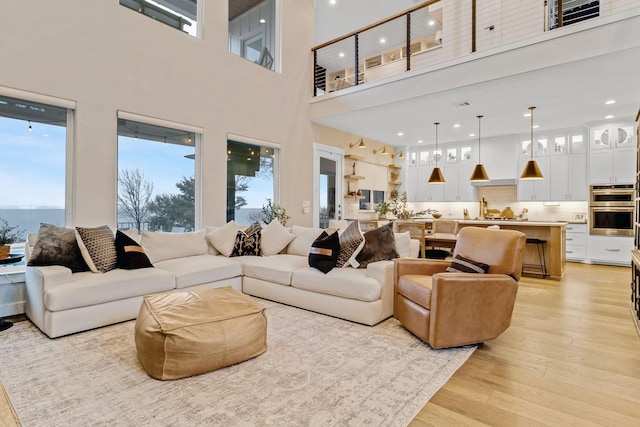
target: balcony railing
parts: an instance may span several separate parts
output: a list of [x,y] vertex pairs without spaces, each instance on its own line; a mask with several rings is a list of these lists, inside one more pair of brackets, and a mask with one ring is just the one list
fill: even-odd
[[474,0],[431,0],[413,8],[313,48],[314,68],[314,97],[393,76],[412,70],[427,68],[477,52],[490,49],[536,36],[544,32],[597,17],[640,7],[638,0],[621,0],[608,4],[605,11],[601,10],[600,0],[549,0],[545,2],[503,2],[497,11],[491,2],[478,2]]

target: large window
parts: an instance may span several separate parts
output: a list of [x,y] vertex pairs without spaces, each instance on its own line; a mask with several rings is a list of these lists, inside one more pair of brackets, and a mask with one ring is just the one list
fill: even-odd
[[197,0],[119,0],[120,4],[163,23],[187,33],[193,36],[197,36]]
[[267,206],[269,200],[277,204],[276,181],[278,165],[278,149],[229,140],[227,144],[227,221],[233,220],[240,225],[247,225],[253,222],[262,220],[262,208]]
[[229,0],[229,51],[271,70],[275,70],[275,60],[277,49],[277,42],[278,38],[276,34],[278,26],[276,8],[276,0]]
[[37,233],[41,222],[65,226],[67,121],[72,113],[65,108],[8,97],[0,96],[0,178],[2,187],[0,201],[0,227],[4,226],[13,228],[12,234],[18,234],[21,241],[11,247],[11,253],[22,253],[27,233]]
[[170,232],[184,232],[193,231],[196,227],[196,192],[195,177],[196,139],[200,135],[194,132],[119,118],[118,125],[118,228]]

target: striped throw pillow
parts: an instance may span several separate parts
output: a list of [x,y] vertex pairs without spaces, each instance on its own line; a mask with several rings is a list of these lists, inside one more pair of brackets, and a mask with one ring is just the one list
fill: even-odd
[[464,257],[460,255],[456,255],[451,263],[449,267],[447,267],[446,272],[465,273],[478,273],[482,274],[487,272],[490,267],[488,264],[483,263]]

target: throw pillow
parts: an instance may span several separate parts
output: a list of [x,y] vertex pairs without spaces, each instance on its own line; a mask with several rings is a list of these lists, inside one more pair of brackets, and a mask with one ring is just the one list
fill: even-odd
[[73,272],[79,272],[88,271],[89,269],[81,254],[76,238],[75,230],[57,226],[50,224],[41,224],[33,251],[27,265],[30,266],[46,266],[59,265],[69,268]]
[[106,225],[91,228],[83,227],[76,227],[76,238],[82,255],[90,270],[95,273],[104,273],[116,268],[117,262],[117,255],[114,236],[112,230]]
[[294,225],[291,231],[295,237],[289,244],[286,250],[287,254],[304,256],[308,256],[311,245],[315,240],[324,230],[319,228],[299,226]]
[[325,274],[332,270],[336,265],[340,249],[340,245],[339,236],[337,232],[329,234],[324,230],[322,233],[312,244],[308,258],[309,265],[319,270]]
[[402,258],[409,257],[411,256],[411,240],[410,231],[405,231],[407,232],[394,233],[395,238],[396,250],[398,252],[398,256]]
[[251,255],[256,256],[261,256],[261,232],[262,228],[259,223],[256,222],[243,231],[241,230],[237,231],[234,246],[230,257]]
[[117,255],[117,267],[130,270],[135,269],[153,267],[143,248],[133,239],[126,233],[117,230],[115,240],[115,244]]
[[359,268],[364,268],[369,264],[377,261],[394,259],[399,257],[396,247],[396,242],[391,223],[390,223],[375,229],[364,233],[365,242],[363,248],[356,256],[356,260],[359,264]]
[[347,228],[341,232],[339,237],[340,243],[340,251],[336,267],[346,267],[350,265],[355,268],[357,268],[359,264],[355,258],[361,250],[364,245],[365,240],[360,228],[359,221],[356,220],[351,222]]
[[277,254],[281,252],[295,237],[292,233],[287,230],[276,218],[262,229],[261,236],[261,251],[263,256],[268,256]]
[[490,267],[488,264],[483,263],[464,257],[460,255],[456,255],[451,263],[449,267],[447,267],[446,272],[467,273],[478,273],[482,274],[487,272]]
[[206,234],[206,240],[213,245],[216,250],[226,257],[231,256],[234,248],[235,240],[238,230],[237,224],[233,220],[223,225]]

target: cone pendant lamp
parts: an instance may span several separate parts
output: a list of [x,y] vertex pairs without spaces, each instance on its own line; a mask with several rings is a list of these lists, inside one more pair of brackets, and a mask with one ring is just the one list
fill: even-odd
[[439,122],[435,122],[434,124],[436,128],[436,147],[434,153],[434,157],[436,161],[436,167],[433,169],[428,181],[429,184],[439,184],[446,183],[441,169],[437,166],[438,162],[438,158],[436,156],[438,149],[438,128]]
[[534,121],[533,112],[536,107],[529,107],[530,113],[530,127],[531,131],[530,144],[530,159],[525,166],[521,175],[519,179],[527,179],[531,180],[536,179],[544,179],[543,175],[536,162],[533,158],[534,147],[536,146],[533,135],[533,125]]
[[476,165],[470,178],[470,181],[475,182],[485,181],[489,181],[489,178],[484,166],[481,162],[481,156],[480,158],[481,150],[481,133],[480,122],[483,117],[482,115],[478,115],[478,164]]

